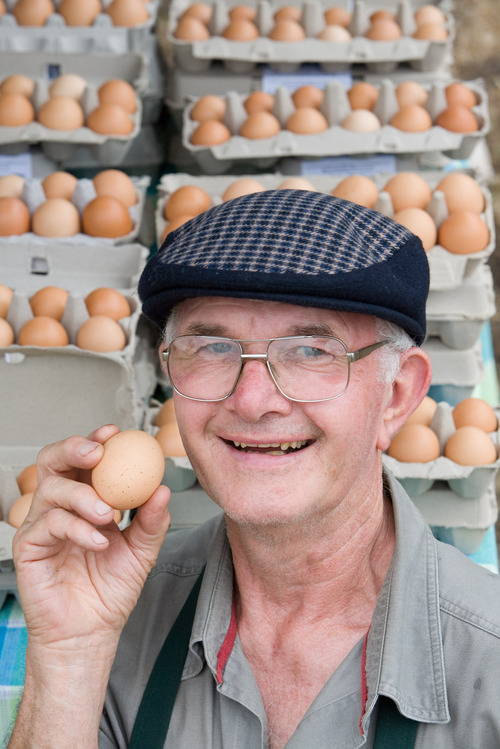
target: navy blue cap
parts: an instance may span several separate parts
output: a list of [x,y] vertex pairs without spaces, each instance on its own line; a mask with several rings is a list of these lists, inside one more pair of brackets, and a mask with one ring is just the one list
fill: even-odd
[[138,289],[144,315],[162,329],[173,306],[184,299],[205,296],[222,296],[268,300],[372,315],[395,323],[407,331],[419,346],[424,340],[426,327],[425,309],[429,286],[429,270],[428,261],[420,239],[398,223],[376,211],[320,192],[287,189],[259,192],[233,199],[205,211],[169,234],[157,253],[150,258],[140,278]]

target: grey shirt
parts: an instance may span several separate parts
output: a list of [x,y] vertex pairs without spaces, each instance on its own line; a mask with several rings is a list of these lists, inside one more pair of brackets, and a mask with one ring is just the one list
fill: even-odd
[[[422,516],[399,484],[389,479],[396,524],[396,547],[391,566],[377,602],[368,636],[355,646],[322,689],[287,744],[287,749],[353,749],[373,746],[378,695],[393,697],[402,713],[420,722],[415,749],[498,749],[500,745],[500,576],[480,567],[451,546],[436,541]],[[257,684],[240,645],[232,614],[233,573],[231,555],[222,518],[215,518],[198,529],[168,534],[157,564],[149,576],[140,599],[122,635],[111,675],[99,737],[99,749],[126,749],[142,695],[159,650],[202,567],[207,563],[186,661],[165,745],[166,749],[242,749],[264,749],[267,745],[266,717]]]

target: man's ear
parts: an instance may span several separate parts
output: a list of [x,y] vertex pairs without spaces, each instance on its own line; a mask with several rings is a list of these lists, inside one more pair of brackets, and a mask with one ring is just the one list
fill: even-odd
[[379,434],[377,446],[382,451],[386,450],[394,433],[402,426],[408,417],[417,407],[427,393],[431,381],[432,373],[431,363],[429,355],[419,347],[413,347],[405,354],[398,374],[392,386],[392,393],[383,414],[383,420]]

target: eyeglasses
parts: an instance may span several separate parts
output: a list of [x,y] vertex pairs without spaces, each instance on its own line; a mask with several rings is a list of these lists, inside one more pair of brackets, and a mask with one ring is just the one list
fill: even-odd
[[[349,385],[350,365],[390,342],[386,340],[379,341],[351,353],[339,338],[327,336],[322,337],[307,335],[282,337],[273,339],[237,340],[223,337],[196,335],[183,335],[174,339],[162,354],[162,359],[166,363],[169,380],[175,391],[186,398],[199,401],[222,401],[233,393],[245,362],[253,360],[260,360],[266,363],[269,372],[280,393],[290,400],[298,402],[316,402],[334,399],[343,394]],[[244,353],[242,343],[267,343],[265,353],[255,354]]]

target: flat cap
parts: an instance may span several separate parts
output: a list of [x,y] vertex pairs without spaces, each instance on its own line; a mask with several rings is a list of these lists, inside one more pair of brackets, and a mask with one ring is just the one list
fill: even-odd
[[420,239],[398,223],[378,212],[321,192],[288,189],[258,192],[225,202],[200,214],[169,234],[157,253],[150,258],[140,278],[138,289],[144,315],[162,328],[173,306],[184,299],[203,296],[224,296],[268,300],[372,315],[395,323],[407,331],[418,345],[424,341],[426,328],[425,309],[429,286],[429,270],[428,261]]

